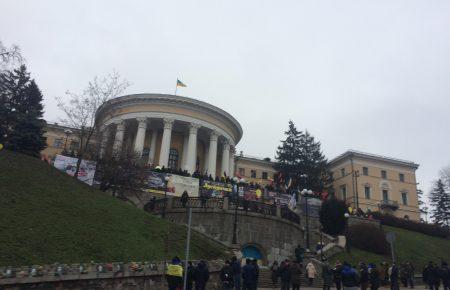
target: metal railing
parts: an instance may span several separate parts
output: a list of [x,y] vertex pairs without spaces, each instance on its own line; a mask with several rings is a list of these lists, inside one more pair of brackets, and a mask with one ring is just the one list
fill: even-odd
[[380,202],[380,206],[383,207],[388,207],[395,208],[395,209],[399,208],[399,203],[397,201],[389,200],[383,200],[381,201]]

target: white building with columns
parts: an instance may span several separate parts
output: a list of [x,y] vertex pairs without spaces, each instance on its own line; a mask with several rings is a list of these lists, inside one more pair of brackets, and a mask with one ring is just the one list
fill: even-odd
[[236,145],[242,137],[243,132],[240,123],[228,113],[221,109],[202,101],[180,96],[160,94],[135,94],[120,97],[110,100],[100,107],[96,115],[96,121],[102,135],[102,154],[119,152],[127,148],[131,148],[149,164],[163,166],[174,169],[181,168],[191,173],[197,171],[215,176],[230,175],[235,175],[234,153]]

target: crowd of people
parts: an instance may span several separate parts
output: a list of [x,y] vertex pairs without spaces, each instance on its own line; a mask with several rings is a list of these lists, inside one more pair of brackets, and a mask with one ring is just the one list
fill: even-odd
[[[198,264],[194,266],[190,260],[188,263],[186,281],[186,289],[189,290],[195,289],[196,290],[205,290],[209,279],[209,270],[206,263],[203,261],[198,262]],[[173,257],[171,264],[168,265],[167,269],[166,278],[169,290],[176,290],[183,289],[184,270],[181,264],[181,260],[177,257]],[[192,287],[195,285],[195,288]]]

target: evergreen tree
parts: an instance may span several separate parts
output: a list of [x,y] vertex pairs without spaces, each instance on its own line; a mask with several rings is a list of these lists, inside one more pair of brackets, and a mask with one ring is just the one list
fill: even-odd
[[347,208],[345,202],[342,200],[338,200],[335,196],[331,195],[327,200],[325,200],[322,204],[319,214],[319,219],[323,228],[324,232],[331,235],[339,235],[344,231],[346,223],[345,213]]
[[46,123],[42,118],[43,112],[42,99],[42,95],[34,80],[31,80],[26,68],[23,64],[19,68],[12,71],[3,72],[1,76],[0,98],[3,102],[0,108],[0,143],[4,144],[5,148],[34,156],[39,157],[40,151],[45,148],[45,140],[43,136],[43,129]]
[[277,160],[276,169],[284,176],[293,179],[301,184],[300,175],[306,174],[307,178],[303,181],[307,182],[303,186],[314,191],[322,191],[331,179],[326,167],[327,161],[321,151],[321,147],[320,142],[316,142],[313,136],[307,131],[303,132],[298,130],[297,129],[292,121],[289,121],[289,129],[285,132],[286,138],[278,148],[276,160]]
[[446,191],[444,184],[441,179],[437,180],[433,189],[430,193],[430,202],[433,207],[431,211],[431,216],[436,224],[443,226],[450,226],[449,222],[450,216],[450,193]]

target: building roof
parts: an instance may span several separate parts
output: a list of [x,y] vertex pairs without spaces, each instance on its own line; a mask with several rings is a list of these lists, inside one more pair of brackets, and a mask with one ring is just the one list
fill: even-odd
[[236,159],[246,160],[272,166],[275,165],[276,162],[275,162],[271,160],[266,160],[267,157],[265,158],[258,157],[249,155],[239,154],[235,154]]
[[381,155],[373,154],[350,149],[342,154],[339,155],[328,162],[328,165],[331,166],[351,157],[357,157],[371,160],[384,162],[389,163],[396,165],[400,165],[410,167],[417,169],[420,165],[411,161],[394,158]]

